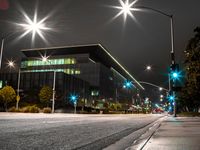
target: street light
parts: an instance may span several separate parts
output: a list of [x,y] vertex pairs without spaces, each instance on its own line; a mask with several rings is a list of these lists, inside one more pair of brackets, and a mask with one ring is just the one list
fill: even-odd
[[[170,26],[171,42],[171,66],[178,65],[176,64],[175,63],[174,45],[174,34],[173,19],[173,15],[170,15],[166,13],[156,9],[150,7],[140,6],[136,6],[132,8],[132,6],[138,1],[135,1],[129,4],[129,0],[126,0],[125,4],[122,0],[120,0],[121,7],[117,7],[115,8],[121,9],[121,10],[119,14],[120,16],[123,12],[125,17],[126,17],[128,13],[133,19],[133,16],[131,12],[132,11],[149,10],[157,13],[169,18],[170,20]],[[176,118],[176,103],[174,100],[174,115]],[[174,81],[172,79],[172,81],[174,85]],[[171,90],[171,87],[170,88]]]
[[[53,74],[54,72],[53,79],[53,89],[52,87],[53,92],[52,97],[52,113],[54,113],[55,107],[55,92],[56,94],[55,87],[56,82],[55,84],[56,78],[56,72],[54,69]],[[46,56],[42,56],[42,61],[44,62],[48,62],[48,57]]]
[[[35,13],[34,18],[32,21],[26,14],[24,14],[26,21],[26,23],[24,24],[20,24],[16,23],[16,25],[23,27],[23,28],[25,31],[20,37],[22,38],[23,37],[29,33],[32,32],[32,42],[35,38],[36,32],[44,41],[45,39],[42,33],[42,30],[50,30],[50,28],[46,27],[44,23],[46,21],[47,17],[46,17],[39,21],[37,21],[37,13]],[[7,34],[7,35],[2,38],[1,42],[0,59],[0,68],[1,70],[2,60],[3,52],[5,40],[10,37],[13,33],[14,32],[11,32]]]
[[149,64],[148,66],[147,64],[146,69],[148,71],[152,70],[152,68]]
[[15,64],[14,61],[10,60],[8,60],[7,64],[10,68],[14,68]]
[[152,83],[143,81],[139,81],[140,84],[144,84],[149,85],[155,87],[159,89],[159,91],[166,90],[164,91],[169,92],[169,90],[165,88],[164,88]]
[[25,36],[29,33],[32,32],[32,42],[35,38],[35,35],[38,34],[40,38],[43,38],[41,39],[46,40],[44,36],[43,35],[43,31],[46,30],[50,30],[52,29],[45,26],[45,21],[46,21],[48,17],[49,16],[45,17],[39,21],[38,20],[37,15],[37,11],[34,15],[34,17],[32,21],[31,18],[29,18],[27,14],[23,13],[23,14],[25,18],[25,22],[27,23],[19,23],[16,25],[23,27],[23,29],[26,31],[19,37],[21,38]]
[[[42,30],[48,30],[51,28],[47,28],[44,23],[44,21],[48,18],[46,17],[44,18],[38,22],[37,19],[37,14],[35,13],[33,21],[25,14],[24,15],[27,23],[25,24],[16,24],[24,28],[25,32],[19,37],[23,37],[29,33],[32,32],[32,42],[35,37],[36,33],[43,39],[44,39],[44,37],[42,33]],[[20,84],[20,80],[21,70],[19,65],[18,78],[17,91],[17,95],[16,99],[17,101],[16,105],[16,109],[18,109],[18,104],[20,99],[19,92]],[[5,39],[6,39],[13,34],[12,32],[10,33],[2,39],[1,45],[0,58],[0,68],[1,70],[2,57],[3,53],[4,43]],[[11,67],[14,67],[14,62],[12,62],[10,61],[8,65]],[[53,91],[55,88],[55,71],[54,74],[54,82]],[[52,110],[54,113],[54,101],[53,101],[53,105]],[[54,100],[55,94],[55,92],[53,92],[53,98]]]
[[116,7],[116,8],[121,10],[117,16],[121,15],[123,13],[126,18],[127,14],[132,17],[133,17],[133,14],[130,12],[133,11],[148,10],[158,13],[169,18],[170,18],[170,27],[171,29],[170,28],[171,40],[171,64],[175,64],[174,46],[174,34],[173,19],[173,15],[170,15],[166,13],[156,9],[150,7],[142,6],[137,6],[131,7],[137,2],[136,0],[129,4],[129,0],[126,0],[125,4],[122,0],[120,0],[121,7]]
[[[171,89],[170,80],[171,82],[171,77],[169,76],[171,76],[169,72],[168,76],[168,80],[169,86],[168,91],[172,90]],[[146,68],[146,70],[151,71],[152,69],[153,68],[149,65],[147,65]],[[162,91],[164,89],[161,87],[159,87],[159,91]]]
[[12,35],[11,31],[10,33],[9,33],[5,36],[3,37],[1,41],[1,45],[0,58],[0,68],[1,70],[2,62],[2,58],[4,46],[5,39],[6,39]]
[[[17,89],[16,103],[16,109],[20,108],[18,106],[20,98],[19,94],[20,82],[20,75],[21,71],[19,66],[18,76]],[[11,60],[9,60],[8,63],[7,63],[10,68],[14,68],[15,66],[15,62]]]

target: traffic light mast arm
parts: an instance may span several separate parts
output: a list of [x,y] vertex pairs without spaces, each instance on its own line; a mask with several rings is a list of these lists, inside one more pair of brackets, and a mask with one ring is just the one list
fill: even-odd
[[[141,81],[139,81],[139,83],[144,84],[150,85],[156,87],[156,88],[160,88],[161,87],[152,83]],[[167,89],[162,87],[162,89],[168,92],[170,90]]]

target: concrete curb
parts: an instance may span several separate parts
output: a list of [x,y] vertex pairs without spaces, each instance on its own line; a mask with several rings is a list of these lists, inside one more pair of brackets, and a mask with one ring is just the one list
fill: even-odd
[[144,144],[143,142],[154,132],[155,132],[155,131],[159,126],[161,122],[162,122],[165,117],[163,117],[159,119],[150,124],[145,127],[134,132],[125,137],[124,137],[118,141],[111,145],[103,149],[104,150],[122,150],[126,149],[127,150],[131,150],[136,148],[137,150],[138,146],[140,146]]

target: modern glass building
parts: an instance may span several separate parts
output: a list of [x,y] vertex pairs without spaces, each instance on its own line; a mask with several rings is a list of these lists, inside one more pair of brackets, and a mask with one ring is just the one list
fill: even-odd
[[[94,44],[90,45],[72,46],[47,48],[29,49],[21,50],[25,57],[22,59],[20,68],[21,72],[20,89],[27,92],[32,89],[38,89],[45,85],[53,86],[54,70],[56,73],[56,101],[61,103],[66,101],[71,93],[73,93],[79,96],[79,99],[83,99],[86,105],[91,105],[96,101],[117,101],[122,103],[125,102],[132,102],[133,98],[139,90],[143,88],[139,83],[102,45],[98,44]],[[16,88],[16,75],[13,75],[13,77],[6,77],[1,74],[1,79],[8,82],[12,80]],[[123,85],[126,80],[132,81],[133,87],[129,89],[123,88]],[[46,61],[42,61],[45,57]]]

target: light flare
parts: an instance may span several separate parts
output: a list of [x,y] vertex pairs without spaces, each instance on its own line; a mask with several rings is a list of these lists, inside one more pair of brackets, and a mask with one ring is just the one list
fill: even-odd
[[149,64],[148,66],[147,64],[146,69],[148,71],[152,70],[152,68]]
[[45,22],[49,17],[50,16],[47,16],[42,19],[38,21],[38,19],[37,10],[34,15],[33,20],[22,10],[21,11],[25,19],[25,23],[16,23],[16,25],[23,27],[24,32],[23,34],[19,36],[19,40],[20,39],[24,37],[31,32],[32,32],[32,43],[35,39],[36,34],[38,34],[40,38],[42,38],[46,43],[47,41],[44,36],[44,34],[43,36],[45,30],[51,30],[51,28],[46,27]]
[[78,95],[74,94],[70,94],[70,97],[69,98],[71,102],[75,105],[77,105],[78,99]]
[[132,15],[132,11],[138,10],[134,8],[132,8],[133,6],[138,0],[135,0],[131,3],[129,3],[129,0],[127,0],[124,2],[123,0],[119,0],[119,2],[121,6],[116,6],[112,7],[120,10],[122,10],[112,19],[115,19],[121,15],[123,14],[124,18],[124,23],[126,21],[127,17],[128,16],[129,16],[134,20],[137,22],[137,21],[133,14]]
[[10,68],[14,68],[15,64],[16,63],[12,60],[8,60],[7,64]]

